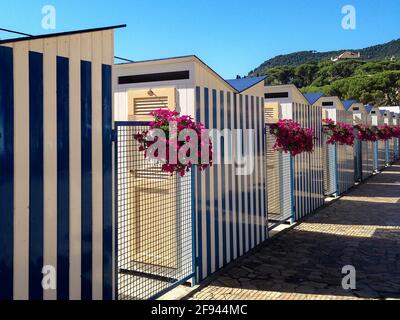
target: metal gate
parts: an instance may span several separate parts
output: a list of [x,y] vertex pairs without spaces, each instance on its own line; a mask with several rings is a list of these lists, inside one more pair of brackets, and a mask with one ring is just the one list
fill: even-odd
[[193,180],[190,174],[182,178],[162,172],[159,164],[145,158],[143,152],[139,152],[139,146],[133,137],[137,133],[148,129],[148,123],[142,122],[117,122],[115,129],[115,150],[116,174],[115,178],[116,208],[117,279],[117,296],[119,300],[140,300],[155,299],[166,293],[174,287],[194,279],[195,271],[194,255],[195,251],[193,206],[192,199]]
[[377,172],[378,170],[378,144],[376,140],[374,143],[373,141],[373,168],[374,172]]
[[394,156],[393,155],[393,147],[392,145],[393,139],[390,139],[385,141],[386,159],[386,165],[389,166],[392,164]]
[[294,215],[294,192],[293,169],[293,160],[291,155],[279,152],[275,152],[273,149],[276,139],[273,135],[270,134],[270,126],[266,124],[266,167],[267,177],[268,207],[268,222],[270,228],[274,228],[276,225],[289,220],[293,223]]
[[332,195],[336,196],[338,192],[338,177],[337,154],[337,146],[335,145],[327,144],[326,142],[328,139],[328,135],[324,133],[323,150],[323,155],[324,177],[324,193],[327,197]]
[[386,164],[386,154],[385,141],[381,140],[379,140],[377,141],[378,149],[378,170],[381,170],[385,168]]
[[354,144],[354,170],[355,177],[354,175],[355,181],[359,181],[358,182],[362,180],[362,141],[355,139]]
[[390,160],[390,147],[389,140],[386,140],[384,141],[385,145],[385,162],[386,166],[390,165],[391,161]]

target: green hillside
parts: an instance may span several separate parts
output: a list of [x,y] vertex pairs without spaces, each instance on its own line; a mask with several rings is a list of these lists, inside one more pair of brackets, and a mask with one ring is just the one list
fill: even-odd
[[326,52],[306,51],[298,52],[285,55],[280,55],[271,59],[266,61],[254,70],[250,72],[252,74],[263,73],[266,69],[281,66],[295,66],[311,62],[319,62],[323,60],[330,60],[330,58],[335,57],[346,51],[360,52],[361,56],[363,60],[376,60],[389,59],[393,57],[400,58],[400,39],[383,44],[369,47],[362,49],[346,49],[335,51]]
[[[355,99],[365,104],[382,105],[400,105],[400,39],[386,44],[360,50],[363,60],[345,60],[333,62],[329,58],[339,54],[344,51],[325,53],[296,53],[289,55],[277,57],[268,61],[254,71],[250,72],[251,76],[262,75],[267,75],[266,84],[272,85],[285,84],[294,84],[304,92],[323,92],[328,95],[336,95],[344,99]],[[279,66],[271,67],[276,64]]]

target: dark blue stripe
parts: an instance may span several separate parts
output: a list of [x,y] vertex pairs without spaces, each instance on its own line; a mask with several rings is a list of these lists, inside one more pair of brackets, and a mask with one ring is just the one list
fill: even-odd
[[[246,180],[244,175],[242,173],[241,178],[241,193],[242,203],[241,207],[242,223],[242,241],[241,245],[242,249],[242,253],[246,252],[246,243],[245,229],[246,231],[245,218],[246,211],[245,204],[245,182]],[[239,114],[240,112],[240,122],[238,128],[239,129],[241,129],[240,142],[239,140],[241,151],[241,161],[243,160],[245,152],[244,147],[244,132],[245,126],[243,114],[247,111],[243,109],[243,97],[244,96],[240,95]]]
[[29,111],[30,125],[29,131],[30,135],[30,176],[29,181],[30,207],[29,240],[29,298],[37,300],[43,299],[43,290],[41,284],[42,279],[43,257],[43,230],[44,210],[43,153],[43,57],[42,53],[29,52],[29,101],[30,109]]
[[[254,232],[254,241],[253,246],[258,243],[257,242],[257,215],[259,214],[257,211],[256,193],[257,193],[256,177],[255,172],[255,170],[252,174],[253,178],[253,183],[251,192],[253,195],[253,206],[254,226],[253,225]],[[251,121],[252,129],[254,129],[254,142],[255,144],[253,145],[254,149],[254,155],[255,153],[254,159],[255,163],[253,164],[258,167],[258,163],[256,161],[258,160],[257,153],[257,141],[258,143],[256,127],[257,128],[255,124],[255,105],[254,96],[251,96],[251,107],[252,113],[251,111],[252,116]]]
[[[235,193],[236,215],[236,236],[237,252],[237,256],[240,256],[240,248],[241,244],[239,240],[240,231],[239,218],[239,214],[241,214],[239,206],[239,193],[238,189],[239,183],[239,178],[235,170],[234,176],[235,182]],[[234,138],[235,146],[235,155],[233,165],[234,165],[234,169],[236,170],[236,164],[238,153],[238,149],[239,142],[236,131],[238,127],[240,127],[239,123],[238,122],[239,120],[237,114],[237,107],[238,103],[237,101],[238,95],[234,94],[234,124],[235,134]]]
[[[227,214],[226,207],[226,193],[229,192],[229,186],[226,185],[225,178],[225,139],[223,136],[220,141],[221,145],[221,167],[220,165],[221,170],[222,192],[222,232],[223,254],[223,265],[227,264],[227,244],[228,242],[226,228],[226,223],[227,219],[226,218]],[[221,131],[225,129],[225,102],[224,91],[220,91],[220,124],[219,128]]]
[[57,274],[62,276],[57,276],[57,296],[58,300],[69,300],[69,255],[70,251],[69,244],[70,214],[69,216],[70,208],[69,202],[70,197],[69,160],[69,59],[62,57],[57,57]]
[[113,290],[113,277],[112,273],[113,267],[113,227],[112,220],[113,216],[112,207],[112,67],[109,65],[102,65],[102,156],[103,162],[102,166],[103,182],[103,300],[112,300],[114,295]]
[[92,300],[92,235],[92,96],[91,63],[86,61],[81,61],[81,193],[82,197],[81,208],[81,266],[82,270],[81,293],[82,300]]
[[[247,227],[248,231],[248,238],[246,239],[247,243],[247,248],[251,249],[251,215],[253,214],[251,211],[251,190],[250,179],[250,175],[249,173],[246,177],[247,191],[247,209],[248,223]],[[250,127],[251,123],[250,118],[250,109],[249,96],[247,95],[245,96],[246,106],[246,127],[247,129],[251,129]],[[250,150],[250,145],[248,145],[247,148],[247,152],[251,151]],[[249,144],[249,140],[246,136],[246,144]],[[246,133],[249,134],[251,133]]]
[[263,242],[264,238],[263,237],[263,224],[262,201],[262,187],[261,182],[264,175],[263,174],[262,175],[263,171],[262,163],[260,162],[263,158],[261,152],[261,141],[260,134],[262,134],[262,130],[263,126],[260,127],[260,117],[262,117],[262,113],[260,109],[260,99],[258,96],[256,99],[256,109],[257,113],[256,117],[257,125],[257,129],[256,133],[257,139],[257,157],[256,159],[259,170],[259,175],[258,173],[259,178],[257,188],[259,203],[258,201],[259,210],[258,214],[260,218],[259,230],[260,236],[260,242]]
[[[268,205],[267,190],[266,181],[267,177],[266,176],[266,171],[265,162],[264,160],[262,164],[263,166],[263,174],[264,172],[263,180],[261,186],[264,199],[264,207],[263,218],[265,222],[267,219]],[[265,154],[266,156],[266,149],[265,140],[266,138],[265,129],[264,106],[264,100],[265,99],[261,98],[261,103],[260,110],[261,108],[262,129],[262,139],[261,150],[262,156],[263,158]],[[265,233],[268,229],[266,228]]]
[[[196,182],[197,210],[197,253],[196,258],[198,270],[197,283],[204,279],[203,278],[202,265],[203,261],[202,254],[202,215],[203,217],[202,210],[202,176],[201,172],[197,169],[196,178]],[[201,91],[200,87],[196,87],[196,121],[201,123]]]
[[13,214],[14,198],[14,89],[13,66],[13,49],[0,46],[0,300],[13,300],[13,254],[14,246],[13,242],[14,230]]
[[[255,125],[255,164],[258,169],[258,175],[257,179],[261,179],[261,169],[259,161],[260,159],[260,153],[259,146],[260,142],[259,133],[259,115],[260,117],[259,110],[259,98],[255,96],[254,101],[254,112],[253,117]],[[256,225],[256,229],[258,229],[259,236],[255,239],[257,239],[256,243],[258,244],[261,240],[262,236],[261,223],[262,225],[261,210],[261,204],[260,199],[261,199],[259,182],[254,181],[254,191],[258,199],[258,203],[256,199],[255,202],[256,208],[258,205],[258,212],[256,209],[255,214],[259,222]]]
[[[210,191],[210,170],[206,170],[206,227],[207,251],[207,275],[211,275],[211,225],[210,208],[211,204]],[[205,120],[204,124],[206,129],[210,129],[210,114],[209,109],[210,105],[209,100],[209,89],[204,87],[204,104]]]
[[[229,218],[230,223],[229,227],[230,229],[230,260],[232,261],[234,256],[233,235],[233,196],[232,183],[233,179],[232,174],[232,165],[230,165],[229,168],[229,179],[228,183],[229,193],[229,207],[230,213],[229,211],[230,219]],[[232,123],[232,107],[231,94],[229,91],[227,94],[227,102],[228,122],[228,126],[227,124],[228,129],[230,129],[229,137],[230,149],[230,153],[228,156],[232,157],[233,146],[232,148],[233,143],[232,128],[233,128]]]
[[[118,200],[120,192],[119,191],[119,185],[120,181],[117,172],[119,165],[119,157],[118,153],[119,147],[118,135],[117,133],[119,129],[119,122],[114,122],[114,129],[116,133],[113,137],[114,145],[115,150],[113,154],[114,166],[114,179],[113,183],[114,191],[114,196],[113,200],[114,208],[114,230],[116,230],[113,237],[114,241],[114,247],[113,245],[114,253],[114,257],[118,257],[119,247],[118,243],[119,235],[118,231],[119,229],[119,219]],[[118,291],[119,293],[120,286],[118,282],[119,276],[118,272],[113,272],[113,279],[115,284],[114,289],[115,300],[119,300],[119,296]],[[116,258],[113,265],[114,270],[119,270],[119,266],[120,262]]]
[[[214,190],[213,200],[214,210],[214,233],[215,239],[214,237],[215,259],[215,269],[218,270],[219,268],[219,261],[220,257],[219,248],[219,216],[218,193],[218,173],[220,169],[220,164],[214,166],[213,186]],[[213,129],[218,129],[217,116],[217,107],[218,109],[217,100],[217,93],[214,88],[212,91],[212,101],[213,105],[212,109]],[[219,152],[220,141],[213,140],[215,153]]]

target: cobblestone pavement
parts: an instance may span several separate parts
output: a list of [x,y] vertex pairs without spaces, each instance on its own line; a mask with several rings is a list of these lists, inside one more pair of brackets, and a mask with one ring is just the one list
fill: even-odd
[[[197,292],[191,299],[245,300],[252,299],[272,300],[347,299],[400,299],[400,164],[397,164],[376,175],[337,201],[307,218],[294,228],[280,234],[268,241],[259,251],[228,268],[209,285]],[[352,291],[342,290],[342,268],[346,265],[353,265],[356,269],[357,289]]]

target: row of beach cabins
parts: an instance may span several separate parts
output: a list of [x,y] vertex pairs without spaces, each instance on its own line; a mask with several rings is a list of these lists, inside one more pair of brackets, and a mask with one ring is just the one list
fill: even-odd
[[[326,197],[340,195],[399,158],[399,141],[356,142],[354,146],[328,145],[322,129],[323,119],[330,118],[337,122],[377,125],[399,123],[399,115],[379,108],[320,94],[303,94],[293,85],[265,86],[265,77],[226,80],[196,56],[190,56],[116,64],[114,58],[114,31],[123,25],[32,37],[22,37],[0,41],[0,299],[65,300],[156,299],[180,285],[200,283],[219,270],[268,240],[270,231],[279,225],[295,223],[324,205]],[[247,174],[237,175],[237,163],[227,165],[224,160],[203,172],[195,170],[183,177],[163,173],[158,164],[148,160],[139,151],[133,135],[149,127],[149,112],[158,109],[175,110],[205,124],[208,129],[251,129],[254,134],[248,141],[243,135],[233,139],[212,137],[222,160],[228,157],[245,158],[249,151],[254,155],[253,169]],[[272,150],[275,141],[268,128],[280,119],[291,119],[314,131],[318,138],[313,153],[303,153],[295,157]],[[43,286],[43,275],[51,276],[56,275]]]
[[[147,208],[138,208],[138,214],[147,218],[143,222],[150,228],[154,206],[159,206],[158,212],[169,212],[174,216],[176,209],[185,211],[185,204],[192,203],[193,221],[181,230],[184,235],[195,224],[195,279],[199,282],[268,239],[268,232],[283,223],[295,223],[324,205],[326,197],[339,196],[347,191],[357,183],[367,179],[399,158],[399,142],[397,137],[387,141],[370,142],[356,141],[354,146],[326,144],[327,137],[322,128],[323,120],[329,118],[340,123],[374,125],[397,125],[400,115],[372,106],[366,106],[356,101],[343,101],[338,97],[328,97],[320,93],[303,94],[293,85],[265,86],[265,77],[260,77],[225,80],[195,55],[115,65],[115,114],[116,120],[121,121],[121,136],[125,135],[127,121],[140,122],[152,120],[147,114],[155,108],[167,108],[191,115],[210,129],[255,129],[255,137],[250,146],[245,142],[213,139],[213,144],[222,143],[221,156],[255,148],[255,169],[251,174],[244,176],[235,175],[235,165],[215,165],[205,173],[193,172],[191,191],[172,204],[166,200],[174,194],[184,194],[188,183],[176,181],[178,188],[166,187],[162,203],[154,203],[149,213]],[[314,153],[304,153],[294,157],[289,154],[273,151],[275,137],[269,133],[268,127],[281,119],[292,119],[304,127],[313,129],[317,137]],[[165,238],[167,233],[161,232],[157,243],[163,242],[168,247],[173,243],[174,233],[179,231],[168,229],[172,238]],[[147,167],[149,180],[155,178],[151,173],[152,165],[136,161],[138,172]],[[157,226],[167,224],[172,221],[171,217],[158,215]],[[130,241],[123,236],[120,247],[129,251]],[[157,246],[158,256],[163,256],[167,249]],[[122,192],[121,203],[127,202],[126,193]],[[180,253],[190,252],[187,247],[182,247]],[[189,222],[189,215],[178,218]],[[190,270],[194,264],[188,261],[187,265]],[[148,184],[150,190],[157,183]],[[149,200],[148,192],[143,197]]]

